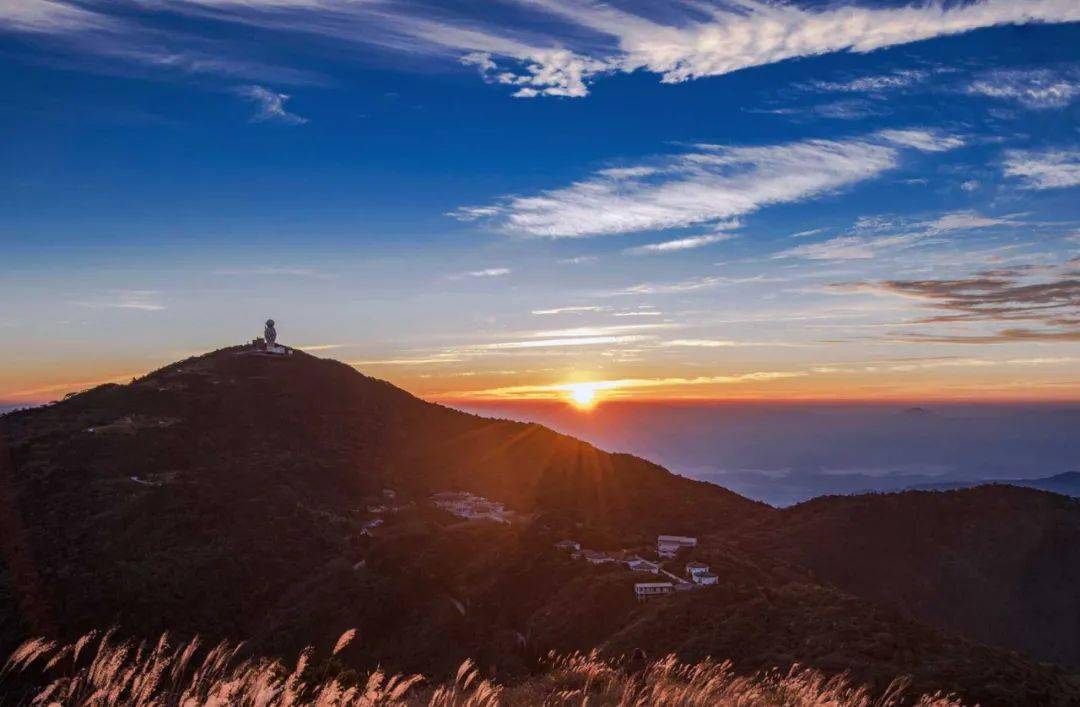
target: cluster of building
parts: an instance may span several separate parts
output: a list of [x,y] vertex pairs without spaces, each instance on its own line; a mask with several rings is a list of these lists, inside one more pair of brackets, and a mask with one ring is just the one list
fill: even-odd
[[655,574],[659,573],[660,569],[659,563],[649,561],[637,555],[627,553],[622,551],[610,553],[589,549],[582,549],[580,543],[572,540],[564,540],[555,544],[556,549],[569,552],[574,559],[583,559],[590,563],[596,565],[614,563],[623,564],[633,571],[644,572]]
[[697,539],[693,537],[669,535],[659,535],[657,539],[657,553],[659,557],[667,559],[674,558],[680,550],[697,547]]
[[468,492],[441,492],[433,495],[431,499],[434,505],[459,517],[472,520],[485,519],[503,523],[510,523],[512,514],[502,504]]
[[[459,517],[472,520],[485,519],[505,523],[511,523],[512,512],[506,509],[502,504],[468,492],[443,492],[434,494],[431,498],[432,504]],[[397,512],[415,507],[415,501],[401,502],[395,490],[387,488],[382,490],[380,495],[371,496],[366,499],[365,512],[375,517],[365,520],[361,525],[361,535],[374,536],[373,530],[385,524],[385,519]]]
[[654,562],[626,552],[609,553],[588,549],[582,549],[580,543],[572,540],[564,540],[555,544],[556,548],[570,553],[574,559],[583,559],[594,565],[613,563],[623,564],[632,571],[668,576],[673,581],[652,581],[634,583],[635,598],[641,600],[719,583],[718,576],[710,571],[709,565],[698,561],[687,562],[685,566],[685,577],[681,577],[662,568],[661,563],[664,559],[674,558],[681,550],[697,547],[697,539],[693,537],[666,535],[659,535],[657,541],[657,551],[660,561]]
[[710,571],[709,565],[697,561],[687,563],[685,567],[686,578],[681,578],[666,572],[665,573],[672,577],[673,581],[644,582],[636,583],[634,589],[636,598],[640,601],[680,591],[686,591],[698,587],[717,584],[718,576]]
[[686,564],[685,568],[687,577],[695,584],[703,586],[718,584],[718,575],[711,572],[709,565],[701,562],[694,561]]

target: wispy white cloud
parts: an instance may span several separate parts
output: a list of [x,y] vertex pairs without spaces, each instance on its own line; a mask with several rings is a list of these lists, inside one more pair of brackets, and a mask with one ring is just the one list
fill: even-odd
[[925,152],[944,152],[960,147],[965,143],[962,137],[944,134],[938,131],[919,129],[887,129],[879,131],[876,135],[881,139],[899,146],[911,148]]
[[1020,225],[1018,221],[1009,218],[993,217],[988,217],[972,211],[959,211],[945,214],[935,219],[917,224],[931,233],[940,233],[959,230],[981,229],[1002,226],[1011,226]]
[[819,234],[825,231],[825,228],[815,228],[797,232],[789,235],[788,237],[794,239],[809,237]]
[[759,282],[759,283],[779,281],[783,278],[769,277],[762,275],[741,277],[715,276],[705,276],[670,282],[646,282],[637,284],[621,289],[606,293],[610,296],[637,295],[654,295],[677,294],[706,290],[724,286]]
[[546,309],[532,310],[530,314],[537,315],[556,315],[566,313],[580,313],[600,311],[602,308],[598,306],[576,305],[578,306],[568,306]]
[[863,260],[875,258],[884,253],[912,247],[925,242],[934,237],[949,233],[1018,225],[1022,223],[1008,217],[989,217],[973,211],[958,211],[943,214],[934,219],[912,222],[897,222],[887,217],[860,217],[852,228],[852,233],[834,237],[820,242],[804,244],[778,252],[772,258],[798,258],[810,260]]
[[634,333],[662,329],[676,328],[678,325],[671,323],[651,323],[647,324],[627,324],[596,326],[590,326],[531,332],[524,336],[531,338],[554,338],[577,337],[593,337],[619,334]]
[[486,206],[488,207],[481,206],[477,207],[461,207],[448,212],[446,215],[465,222],[473,221],[497,215],[499,211],[498,207]]
[[925,81],[931,76],[932,71],[921,69],[905,69],[882,74],[863,76],[844,81],[814,81],[807,83],[804,87],[813,90],[829,92],[862,93],[880,93],[907,88]]
[[309,268],[267,266],[263,267],[237,268],[226,268],[213,271],[214,275],[234,277],[256,276],[271,277],[293,277],[319,279],[330,279],[329,275],[318,270]]
[[0,28],[22,32],[55,34],[106,28],[114,22],[107,17],[84,8],[56,0],[0,0]]
[[501,267],[488,268],[462,272],[449,275],[447,279],[456,280],[475,278],[489,278],[505,276],[512,272],[511,268]]
[[[939,3],[893,7],[834,5],[807,8],[760,2],[740,2],[726,6],[711,3],[697,6],[704,19],[688,10],[671,24],[662,24],[616,7],[572,0],[546,0],[535,4],[579,26],[614,40],[616,48],[598,56],[596,63],[583,66],[580,77],[584,83],[597,74],[613,71],[632,72],[642,70],[659,74],[663,83],[677,83],[795,58],[845,51],[862,53],[936,37],[945,36],[997,25],[1080,20],[1080,10],[1072,0],[991,0],[946,6]],[[544,72],[530,65],[524,77],[533,80]],[[552,66],[557,77],[560,62]]]
[[[525,98],[538,96],[583,97],[598,77],[615,73],[651,72],[665,83],[677,83],[797,58],[840,52],[865,52],[999,25],[1080,21],[1080,10],[1074,0],[981,0],[947,5],[941,2],[886,7],[850,4],[804,7],[750,0],[677,4],[669,7],[664,23],[620,6],[583,0],[515,0],[520,10],[500,18],[484,17],[469,4],[431,9],[419,3],[350,2],[346,0],[190,0],[153,5],[156,12],[186,12],[281,31],[332,36],[335,40],[451,59],[474,67],[487,82],[512,87],[514,96]],[[0,23],[15,31],[56,33],[89,28],[99,19],[83,7],[54,0],[1,0]]]
[[676,339],[660,342],[660,347],[673,348],[735,348],[758,347],[781,347],[785,348],[805,345],[782,342],[750,341],[711,339]]
[[782,116],[786,116],[795,121],[801,122],[806,120],[819,118],[843,120],[859,120],[870,117],[885,115],[890,111],[880,102],[873,102],[862,99],[845,99],[809,105],[792,106],[776,108],[747,108],[747,112]]
[[713,276],[707,276],[666,283],[655,283],[649,282],[637,284],[618,291],[612,294],[631,295],[676,294],[701,290],[711,289],[728,283],[725,277]]
[[1063,70],[1057,71],[1050,69],[1010,70],[1000,70],[984,73],[965,87],[966,93],[1017,102],[1027,108],[1039,110],[1067,107],[1080,95],[1080,72],[1074,66]]
[[641,342],[647,340],[643,335],[599,335],[597,336],[572,336],[541,339],[528,339],[496,342],[463,347],[458,350],[464,353],[472,353],[490,351],[571,347],[579,347],[616,344]]
[[295,125],[307,123],[308,119],[290,112],[286,109],[285,104],[291,97],[290,95],[273,91],[258,85],[238,87],[236,91],[238,95],[253,102],[257,109],[251,119],[254,122],[278,122]]
[[156,290],[134,290],[127,289],[114,291],[107,297],[75,302],[76,305],[93,309],[122,309],[146,311],[160,311],[166,309],[165,305],[160,303],[160,292]]
[[[772,381],[802,377],[809,374],[804,371],[754,371],[740,374],[686,377],[629,378],[589,381],[585,384],[594,390],[614,393],[623,390],[657,388],[662,389],[737,384]],[[519,385],[449,393],[445,397],[498,398],[535,398],[544,399],[561,397],[570,392],[583,383],[560,383],[556,384]]]
[[661,316],[663,313],[657,310],[643,308],[638,310],[614,312],[612,316],[617,317],[644,317]]
[[1024,187],[1031,189],[1050,189],[1065,188],[1080,185],[1080,150],[1071,149],[1038,151],[1016,150],[1007,152],[1004,167],[1005,175],[1020,179]]
[[866,236],[850,235],[838,236],[821,242],[802,245],[782,251],[774,255],[775,258],[799,258],[811,260],[859,260],[872,259],[884,251],[911,246],[923,238],[923,234],[903,234],[891,236]]
[[512,196],[487,209],[492,223],[507,231],[545,237],[579,237],[691,226],[738,217],[772,204],[799,201],[870,179],[898,165],[903,149],[937,153],[963,145],[962,138],[925,130],[885,130],[854,140],[813,140],[763,147],[729,147],[700,144],[695,151],[656,160],[647,173],[603,170],[567,187],[543,192],[536,196]]
[[519,98],[532,98],[538,96],[584,97],[588,94],[586,79],[611,69],[604,61],[587,57],[565,49],[544,49],[531,49],[525,57],[514,57],[525,61],[524,70],[514,71],[500,69],[489,52],[473,52],[461,57],[461,63],[477,66],[482,77],[489,82],[517,87],[512,96]]
[[626,253],[634,255],[659,254],[699,248],[734,238],[735,234],[718,233],[706,235],[694,236],[634,247],[626,249]]

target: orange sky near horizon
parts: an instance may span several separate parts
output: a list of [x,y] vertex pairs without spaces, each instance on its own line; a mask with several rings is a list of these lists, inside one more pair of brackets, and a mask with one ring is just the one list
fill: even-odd
[[[545,370],[496,368],[477,362],[352,363],[362,373],[389,381],[425,399],[458,405],[492,402],[564,402],[571,404],[587,390],[596,405],[611,401],[756,401],[938,402],[963,401],[1003,402],[1080,401],[1080,356],[1036,356],[1030,355],[901,357],[820,362],[734,360],[705,364],[660,365],[653,361],[596,363],[576,358],[555,360]],[[64,358],[20,361],[0,372],[0,405],[34,405],[105,383],[123,383],[199,351],[172,351],[158,354],[89,357],[73,362]],[[348,355],[314,346],[308,350],[311,354],[348,361]],[[544,360],[542,356],[530,356],[530,365]]]

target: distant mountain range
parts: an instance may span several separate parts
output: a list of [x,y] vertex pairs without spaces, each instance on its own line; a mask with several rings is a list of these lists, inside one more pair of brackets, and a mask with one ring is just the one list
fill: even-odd
[[499,402],[472,405],[470,411],[544,424],[607,449],[631,452],[659,463],[680,474],[716,483],[743,495],[778,506],[787,506],[823,495],[900,491],[919,485],[972,480],[1036,478],[1080,468],[1080,408],[1059,404],[984,404],[938,403],[922,407],[900,407],[893,403],[855,403],[740,401],[702,403],[609,401],[584,414],[566,405]]
[[997,484],[1031,488],[1080,498],[1080,471],[1071,471],[1043,478],[1027,479],[1000,479],[946,482],[922,484],[909,487],[915,490],[937,490],[941,491],[962,489],[989,484]]
[[[6,414],[0,427],[0,649],[34,633],[66,637],[115,624],[129,636],[179,635],[251,640],[261,651],[292,656],[301,645],[328,645],[347,627],[360,630],[349,657],[361,664],[445,676],[467,657],[504,682],[526,677],[548,650],[592,649],[731,658],[741,672],[801,664],[851,676],[881,689],[898,674],[911,674],[916,691],[943,689],[985,704],[1080,704],[1080,597],[1080,504],[1062,496],[1004,485],[949,492],[828,497],[780,510],[626,454],[612,454],[535,424],[488,419],[425,402],[343,364],[306,355],[264,356],[236,347],[181,361],[125,385],[104,385],[51,405]],[[718,585],[638,604],[632,585],[656,575],[633,573],[619,563],[592,565],[553,547],[568,537],[591,549],[653,557],[659,532],[695,536],[699,545],[665,567],[678,575],[687,559],[704,560],[720,578]],[[438,495],[463,491],[491,502],[476,505],[495,520],[470,520]]]

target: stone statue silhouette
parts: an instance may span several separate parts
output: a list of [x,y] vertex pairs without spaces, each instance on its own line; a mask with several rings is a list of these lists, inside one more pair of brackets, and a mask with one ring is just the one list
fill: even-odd
[[276,343],[276,333],[274,320],[268,319],[265,324],[264,333],[264,339],[268,348],[272,348]]

